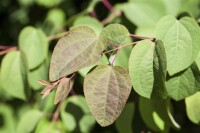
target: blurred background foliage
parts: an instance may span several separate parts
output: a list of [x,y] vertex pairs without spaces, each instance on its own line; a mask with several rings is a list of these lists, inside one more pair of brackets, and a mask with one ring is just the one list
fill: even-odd
[[[145,35],[154,36],[155,25],[160,18],[168,13],[178,17],[188,15],[199,21],[200,15],[200,0],[128,0],[108,0],[113,6],[113,10],[108,10],[101,0],[1,0],[0,5],[0,42],[1,50],[17,47],[21,51],[12,51],[5,55],[1,51],[1,56],[0,104],[0,133],[43,133],[47,132],[56,133],[111,133],[144,133],[148,132],[193,133],[200,133],[199,121],[194,118],[188,118],[186,111],[185,101],[183,100],[177,102],[170,100],[168,105],[177,123],[170,124],[169,120],[165,118],[166,112],[162,113],[166,106],[161,102],[164,107],[162,108],[152,105],[151,101],[140,97],[132,90],[127,104],[121,115],[113,125],[103,128],[98,125],[91,114],[84,99],[83,92],[83,78],[89,70],[89,68],[84,69],[79,72],[74,79],[73,91],[69,95],[62,105],[59,119],[55,122],[51,121],[52,117],[58,106],[53,104],[55,92],[51,92],[49,96],[42,100],[40,94],[44,87],[36,82],[41,79],[48,81],[48,71],[51,54],[57,40],[51,38],[56,34],[63,33],[68,30],[73,26],[86,25],[92,28],[99,34],[104,25],[111,23],[120,23],[124,25],[128,28],[130,33]],[[121,51],[115,63],[120,66],[127,67],[129,53],[131,49],[127,47]],[[109,62],[106,56],[102,58],[102,63]],[[193,99],[188,99],[188,102],[194,102]],[[130,42],[130,39],[125,42]],[[162,112],[160,116],[159,111]],[[195,107],[200,105],[199,103]]]

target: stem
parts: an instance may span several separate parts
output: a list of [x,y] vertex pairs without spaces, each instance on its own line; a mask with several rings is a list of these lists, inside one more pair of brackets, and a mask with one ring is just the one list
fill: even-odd
[[102,54],[106,54],[111,52],[114,51],[118,50],[131,45],[137,44],[137,43],[141,41],[135,41],[137,42],[130,43],[122,46],[118,46],[118,47],[108,51],[104,52],[102,52]]
[[48,41],[55,40],[53,39],[58,39],[68,34],[68,31],[60,33],[59,34],[51,35],[48,37]]
[[113,7],[108,0],[101,0],[101,1],[104,5],[105,7],[111,11],[112,11]]
[[127,35],[138,39],[148,39],[152,41],[156,39],[152,37],[142,36],[131,34]]
[[2,55],[14,50],[17,50],[17,47],[13,47],[9,48],[0,52],[0,55]]
[[121,49],[120,47],[117,51],[117,53],[116,53],[114,58],[111,64],[111,66],[113,66],[118,54]]
[[96,13],[94,9],[90,11],[91,16],[97,19],[98,18]]
[[97,38],[104,40],[102,41],[106,41],[106,42],[114,47],[118,47],[120,46],[116,44],[111,42],[112,41],[110,41],[98,36]]

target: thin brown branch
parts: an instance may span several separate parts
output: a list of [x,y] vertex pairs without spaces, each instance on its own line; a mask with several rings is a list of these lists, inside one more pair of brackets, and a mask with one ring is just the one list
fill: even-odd
[[156,39],[152,37],[143,36],[132,34],[127,35],[138,39],[148,39],[152,41]]
[[17,50],[17,47],[12,47],[5,50],[1,51],[0,50],[0,55],[2,55],[14,50]]

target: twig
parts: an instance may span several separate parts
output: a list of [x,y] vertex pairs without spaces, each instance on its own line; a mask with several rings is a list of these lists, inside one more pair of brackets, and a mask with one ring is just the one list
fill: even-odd
[[113,66],[115,61],[117,57],[119,52],[120,52],[121,49],[118,49],[116,54],[115,55],[113,60],[111,64],[111,66]]
[[94,9],[90,11],[91,16],[97,19],[98,19],[97,15]]
[[17,47],[13,47],[9,48],[0,52],[0,55],[2,55],[14,50],[17,50]]
[[148,39],[152,41],[156,39],[152,37],[142,36],[131,34],[129,34],[127,35],[138,39]]
[[58,39],[68,34],[68,31],[60,33],[59,34],[51,35],[48,37],[48,41],[55,40],[53,39]]
[[105,7],[111,11],[112,11],[113,7],[108,0],[101,0],[101,1],[104,5]]
[[135,41],[137,42],[130,43],[122,46],[118,46],[118,47],[108,51],[104,52],[102,52],[102,54],[106,54],[111,52],[114,51],[118,50],[131,45],[137,44],[137,43],[141,41]]
[[116,44],[111,42],[111,41],[105,39],[101,37],[97,36],[97,38],[101,39],[114,47],[118,47],[120,46]]

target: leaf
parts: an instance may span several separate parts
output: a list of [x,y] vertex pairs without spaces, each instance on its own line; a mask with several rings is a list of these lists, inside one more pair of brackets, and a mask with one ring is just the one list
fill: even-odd
[[140,96],[139,103],[139,110],[142,118],[146,125],[155,131],[159,132],[163,132],[169,130],[170,127],[172,127],[176,129],[180,128],[180,127],[175,121],[173,117],[171,112],[172,112],[170,108],[171,107],[169,99],[163,100],[158,100],[148,99],[141,97]]
[[200,92],[199,92],[195,93],[196,94],[190,96],[185,99],[186,109],[188,118],[194,123],[196,124],[200,124],[200,107],[199,109],[200,105]]
[[[123,11],[125,15],[130,21],[138,26],[147,26],[151,25],[151,26],[155,25],[160,18],[164,15],[165,15],[165,8],[163,2],[159,0],[151,0],[151,2],[147,0],[148,1],[137,1],[126,3],[123,6],[122,11]],[[149,15],[150,14],[152,15]]]
[[107,126],[111,124],[118,118],[124,107],[130,93],[131,89],[131,83],[130,78],[126,69],[120,67],[114,66],[99,65],[90,73],[86,75],[84,82],[84,92],[86,100],[87,103],[91,112],[95,118],[98,123],[102,126]]
[[79,95],[75,95],[77,96],[72,96],[68,98],[67,99],[63,104],[61,110],[61,118],[67,132],[83,133],[87,133],[91,132],[91,130],[95,124],[95,120],[92,116],[89,110],[85,100],[83,96]]
[[[46,87],[48,84],[50,84],[43,80],[48,80],[48,75],[47,77],[48,73],[48,68],[49,64],[48,66],[49,62],[48,64],[47,61],[45,61],[40,65],[42,66],[36,67],[38,68],[30,71],[29,72],[29,77],[28,79],[29,83],[33,90],[38,90],[42,88],[44,84]],[[42,80],[37,80],[39,79],[44,79]]]
[[50,92],[54,89],[56,85],[50,84],[47,86],[46,87],[41,93],[42,97],[42,99],[43,99],[50,94]]
[[46,36],[44,32],[43,34],[43,31],[29,26],[30,27],[26,27],[20,32],[19,39],[19,48],[22,53],[24,53],[27,58],[28,64],[29,69],[33,69],[40,65],[46,59],[48,52],[48,41]]
[[128,30],[125,26],[118,24],[111,24],[107,26],[102,30],[101,34],[100,32],[100,37],[104,38],[105,40],[109,41],[114,44],[121,45],[122,45],[122,44],[128,36],[130,34]]
[[129,58],[129,70],[133,87],[134,89],[138,94],[147,98],[150,98],[152,93],[154,80],[153,69],[153,57],[155,44],[152,42],[148,40],[144,40],[144,41],[139,42],[132,50],[131,54]]
[[42,118],[43,114],[43,113],[37,110],[31,110],[27,112],[20,118],[17,128],[17,131],[15,132],[20,133],[29,133],[33,131],[36,125],[41,118]]
[[167,97],[167,93],[165,84],[167,71],[167,62],[165,50],[162,42],[163,41],[157,40],[155,45],[154,58],[153,66],[154,74],[154,80],[152,96],[150,97],[155,98],[155,97],[158,98],[165,98]]
[[24,100],[26,100],[29,96],[30,91],[29,88],[27,79],[28,74],[27,76],[28,71],[26,65],[26,64],[22,55],[19,51],[13,51],[11,52],[10,52],[3,58],[1,68],[1,85],[2,87],[6,92],[14,97]]
[[75,20],[75,23],[74,21],[73,26],[76,26],[74,27],[79,26],[87,26],[94,30],[95,31],[97,35],[99,35],[103,28],[103,26],[97,19],[87,16],[83,16],[85,17],[81,17]]
[[55,104],[56,104],[62,101],[66,98],[70,91],[70,78],[62,78],[59,84],[58,85],[55,96],[54,103]]
[[191,67],[186,70],[171,77],[169,79],[166,83],[167,91],[169,96],[177,101],[184,99],[184,98],[189,96],[195,93],[200,90],[200,82],[199,80],[200,76],[200,72],[197,73],[195,69],[196,67],[192,65]]
[[51,61],[50,66],[50,77],[49,75],[50,81],[54,81],[57,80],[82,68],[90,66],[96,63],[100,60],[101,56],[101,52],[106,48],[106,44],[102,40],[98,38],[93,30],[88,27],[84,26],[78,26],[80,27],[76,27],[69,31],[69,33],[64,37],[59,40],[53,52]]
[[116,119],[115,126],[119,133],[133,133],[132,128],[132,124],[134,113],[134,109],[135,107],[133,103],[128,103],[124,108],[121,114],[117,120]]
[[100,61],[93,65],[82,69],[78,71],[81,76],[84,77],[85,77],[88,72],[95,66],[99,64],[109,64],[108,57],[107,59],[106,55],[103,55]]
[[4,104],[1,103],[0,106],[0,114],[1,118],[0,119],[2,124],[0,129],[0,133],[15,133],[16,123],[16,118],[13,111],[13,108],[9,107],[8,105]]
[[200,37],[200,31],[199,27],[196,22],[192,18],[186,17],[182,18],[179,20],[172,16],[165,16],[159,21],[157,25],[157,29],[156,38],[162,41],[164,45],[166,51],[167,59],[167,68],[170,75],[173,75],[187,68],[193,63],[197,56],[199,52],[200,48],[200,40],[199,35]]
[[49,8],[57,5],[61,3],[63,0],[35,0],[35,2],[39,5],[44,6]]

